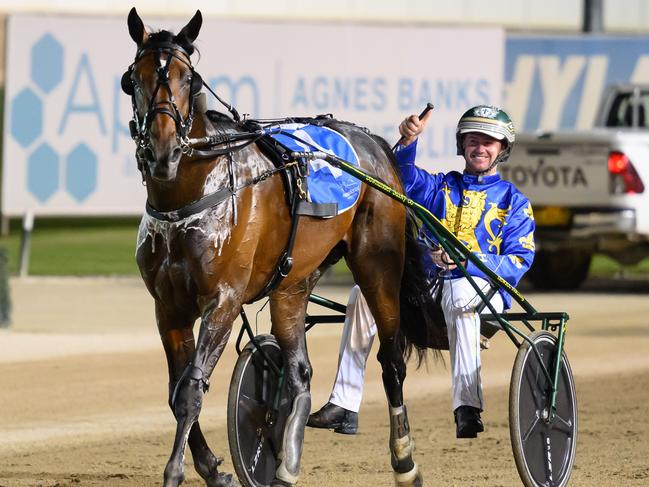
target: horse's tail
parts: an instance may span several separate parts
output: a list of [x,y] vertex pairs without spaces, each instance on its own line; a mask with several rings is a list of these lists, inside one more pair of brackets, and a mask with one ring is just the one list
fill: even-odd
[[[418,367],[427,359],[427,353],[430,349],[435,359],[442,359],[440,349],[448,349],[448,341],[445,322],[440,302],[436,299],[437,293],[432,293],[433,283],[428,271],[425,267],[423,255],[425,251],[418,238],[420,226],[412,210],[407,209],[405,236],[405,258],[400,290],[400,328],[398,332],[396,343],[406,360],[415,354]],[[373,135],[374,139],[387,155],[400,179],[400,173],[393,152],[385,140],[380,137]]]
[[436,295],[433,291],[433,282],[429,276],[428,270],[423,265],[423,255],[425,251],[418,239],[419,227],[412,211],[408,209],[405,229],[406,235],[404,268],[401,282],[400,295],[400,327],[397,337],[397,343],[407,361],[415,353],[418,367],[426,359],[428,350],[431,350],[435,358],[442,358],[439,349],[448,349],[448,342],[443,313],[440,303],[435,299]]

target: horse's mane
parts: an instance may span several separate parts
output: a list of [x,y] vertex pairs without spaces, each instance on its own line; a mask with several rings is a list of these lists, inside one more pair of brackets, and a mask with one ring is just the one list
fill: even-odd
[[160,44],[171,43],[176,44],[186,51],[190,55],[199,50],[196,47],[185,35],[176,35],[169,31],[165,30],[160,30],[149,34],[148,38],[141,47],[143,49]]

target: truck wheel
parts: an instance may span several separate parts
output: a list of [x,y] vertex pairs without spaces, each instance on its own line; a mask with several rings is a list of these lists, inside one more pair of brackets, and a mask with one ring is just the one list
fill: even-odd
[[587,252],[570,250],[561,250],[559,251],[538,251],[535,256],[534,263],[526,275],[536,288],[548,290],[555,289],[565,290],[578,288],[587,277],[592,257],[592,254]]

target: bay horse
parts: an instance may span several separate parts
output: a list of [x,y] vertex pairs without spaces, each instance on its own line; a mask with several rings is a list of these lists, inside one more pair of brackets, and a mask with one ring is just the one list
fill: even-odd
[[[147,191],[146,214],[141,219],[135,256],[146,287],[154,299],[157,324],[168,363],[170,407],[178,423],[171,455],[164,471],[164,486],[177,486],[184,481],[184,452],[188,443],[197,471],[209,487],[236,485],[231,476],[217,470],[222,460],[212,453],[200,428],[198,420],[211,373],[218,362],[242,306],[268,291],[273,334],[281,347],[291,411],[285,427],[280,462],[273,485],[294,485],[298,479],[305,427],[311,406],[309,384],[312,373],[305,338],[305,319],[308,297],[327,266],[344,256],[376,320],[380,342],[379,356],[389,408],[391,461],[397,486],[422,485],[422,478],[412,457],[413,446],[402,394],[406,358],[414,349],[421,358],[427,344],[427,330],[434,325],[412,300],[427,286],[417,265],[416,232],[407,231],[407,209],[373,189],[362,186],[358,202],[351,209],[329,219],[302,217],[295,235],[290,272],[271,289],[266,285],[272,280],[291,229],[290,210],[285,198],[285,187],[278,170],[255,142],[209,155],[188,149],[187,140],[216,135],[231,142],[245,136],[245,127],[237,117],[210,118],[195,100],[203,84],[190,59],[203,21],[199,10],[177,35],[168,31],[148,32],[134,7],[128,15],[128,30],[137,47],[136,58],[122,78],[122,89],[131,96],[134,114],[130,126],[137,147],[136,156]],[[352,124],[333,120],[328,126],[348,138],[359,156],[361,167],[397,189],[403,188],[388,143]],[[200,203],[224,191],[227,196],[206,206]],[[194,340],[193,325],[200,318],[198,338]]]

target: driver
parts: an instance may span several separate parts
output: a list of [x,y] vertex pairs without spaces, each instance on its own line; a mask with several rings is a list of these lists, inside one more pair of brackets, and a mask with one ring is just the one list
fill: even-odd
[[[402,138],[395,152],[407,195],[430,211],[490,269],[515,287],[534,259],[534,220],[531,206],[527,198],[510,182],[503,180],[498,173],[498,165],[508,159],[516,137],[511,118],[502,110],[494,106],[480,105],[467,110],[461,117],[456,128],[457,154],[464,157],[464,171],[431,174],[415,165],[417,140],[427,124],[431,111],[420,120],[415,114],[408,117],[398,126]],[[432,249],[429,254],[443,282],[441,303],[447,327],[452,375],[452,396],[457,438],[474,438],[484,430],[480,415],[484,405],[480,374],[480,319],[475,309],[480,303],[479,296],[445,251]],[[365,366],[376,330],[372,316],[359,289],[355,287],[351,292],[341,342],[337,376],[329,401],[318,411],[310,415],[307,426],[333,429],[338,433],[355,434],[358,426],[358,415],[362,394]],[[484,292],[490,287],[483,272],[468,260],[463,265]],[[490,301],[497,312],[511,308],[511,296],[501,289]]]

